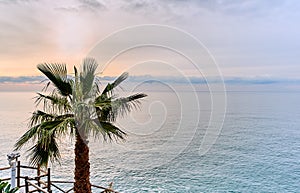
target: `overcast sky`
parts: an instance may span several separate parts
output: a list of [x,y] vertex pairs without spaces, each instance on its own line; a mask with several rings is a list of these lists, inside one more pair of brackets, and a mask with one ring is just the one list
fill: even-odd
[[[191,34],[204,44],[215,58],[224,77],[243,77],[252,78],[259,77],[295,79],[299,77],[300,69],[299,63],[300,59],[300,1],[294,0],[246,0],[242,1],[226,0],[118,0],[111,1],[105,0],[76,0],[64,1],[22,0],[0,0],[0,76],[24,76],[39,75],[35,65],[42,62],[65,62],[70,64],[70,70],[72,65],[80,63],[81,59],[91,50],[96,43],[118,30],[135,25],[150,24],[161,24],[177,28]],[[167,51],[145,49],[122,56],[106,71],[103,75],[115,75],[127,69],[132,62],[137,66],[136,70],[131,70],[138,75],[146,74],[155,75],[166,75],[169,70],[161,65],[154,65],[150,62],[141,64],[133,59],[135,55],[144,56],[149,60],[153,57],[148,54],[158,52],[163,57],[174,58],[168,61],[192,76],[197,76],[196,70],[186,67],[183,60],[178,59]],[[160,59],[156,54],[155,59]]]

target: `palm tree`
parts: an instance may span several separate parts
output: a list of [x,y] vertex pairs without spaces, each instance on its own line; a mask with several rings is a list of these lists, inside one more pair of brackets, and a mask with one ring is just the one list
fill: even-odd
[[49,80],[42,92],[46,92],[50,85],[52,85],[53,90],[47,94],[37,93],[36,101],[37,107],[43,106],[41,110],[37,110],[33,113],[29,123],[29,130],[19,138],[15,145],[15,150],[19,150],[30,141],[34,142],[32,147],[28,150],[31,164],[34,165],[40,164],[42,166],[47,167],[49,161],[54,162],[60,160],[60,155],[58,139],[67,136],[76,139],[75,146],[75,155],[74,192],[79,193],[91,193],[89,155],[88,138],[92,136],[97,138],[101,136],[106,140],[125,140],[126,133],[113,124],[118,116],[122,116],[134,109],[139,107],[140,99],[147,95],[140,93],[125,97],[118,97],[114,92],[117,87],[128,77],[128,73],[124,73],[117,78],[113,83],[107,84],[105,88],[101,90],[99,82],[95,74],[98,65],[94,59],[86,58],[83,62],[82,68],[80,73],[74,66],[75,76],[73,77],[68,76],[67,70],[65,64],[39,64],[37,67]]

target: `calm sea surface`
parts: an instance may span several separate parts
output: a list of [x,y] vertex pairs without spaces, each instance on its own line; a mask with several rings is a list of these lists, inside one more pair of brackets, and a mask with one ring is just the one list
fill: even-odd
[[[90,138],[91,181],[95,184],[104,186],[113,181],[115,189],[121,192],[258,192],[300,192],[300,93],[260,92],[227,92],[227,106],[226,115],[222,129],[219,133],[214,134],[219,137],[212,144],[208,152],[203,155],[199,148],[207,130],[210,126],[209,122],[212,110],[210,94],[206,92],[191,93],[153,92],[148,91],[149,97],[143,101],[143,105],[141,109],[118,121],[118,126],[128,132],[127,142],[108,143]],[[26,129],[27,120],[34,109],[33,102],[34,93],[0,92],[0,167],[7,166],[6,154],[12,151],[13,144],[16,140]],[[73,180],[73,148],[74,142],[67,139],[61,139],[61,164],[52,165],[53,178],[58,179]],[[21,161],[27,163],[26,154],[22,152]],[[0,176],[7,175],[2,173]]]

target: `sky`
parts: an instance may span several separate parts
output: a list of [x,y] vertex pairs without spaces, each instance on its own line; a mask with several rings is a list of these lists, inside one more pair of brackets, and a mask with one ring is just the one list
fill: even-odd
[[[105,0],[71,0],[67,1],[33,0],[0,0],[0,75],[2,82],[7,82],[7,77],[24,77],[41,75],[36,68],[37,64],[45,62],[49,63],[60,62],[67,63],[71,73],[74,64],[78,65],[99,42],[117,32],[130,27],[151,24],[167,26],[182,31],[201,42],[209,53],[206,57],[213,57],[218,66],[221,76],[234,80],[248,79],[261,80],[292,80],[299,79],[300,67],[299,63],[300,55],[300,1],[294,0],[274,0],[270,1],[254,0],[249,1],[219,0],[118,0],[111,1]],[[115,76],[126,70],[137,76],[149,75],[154,76],[190,76],[194,77],[217,76],[216,74],[200,74],[201,64],[189,65],[187,61],[179,55],[171,50],[147,47],[142,49],[130,50],[119,56],[101,73],[105,76]],[[121,41],[134,42],[135,35]],[[111,46],[118,46],[118,40]],[[99,52],[99,57],[104,57]],[[193,50],[196,54],[199,50]]]

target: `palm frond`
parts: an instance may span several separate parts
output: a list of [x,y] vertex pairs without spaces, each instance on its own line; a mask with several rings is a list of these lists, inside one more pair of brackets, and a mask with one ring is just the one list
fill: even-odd
[[140,106],[140,100],[138,100],[145,97],[148,95],[141,93],[137,93],[139,94],[136,94],[126,97],[119,98],[115,100],[112,102],[113,112],[115,115],[113,120],[111,121],[115,121],[115,120],[118,115],[123,116],[127,114],[133,110],[135,110],[139,108]]
[[55,115],[47,113],[43,111],[39,110],[38,110],[34,112],[33,111],[31,118],[29,122],[29,126],[32,127],[35,125],[37,125],[43,122],[53,120],[55,117]]
[[99,121],[99,119],[95,119],[94,122],[94,123],[96,126],[97,127],[92,127],[93,129],[93,134],[95,137],[99,137],[100,132],[101,133],[105,141],[110,140],[110,141],[114,140],[117,141],[121,139],[121,140],[125,140],[125,138],[127,134],[123,131],[117,127],[112,124],[112,123],[105,121]]
[[[46,163],[50,158],[50,161],[56,161],[59,157],[59,152],[57,148],[56,139],[56,135],[60,137],[66,135],[67,130],[70,129],[70,134],[74,133],[73,132],[73,128],[75,127],[75,123],[74,118],[72,114],[68,114],[54,117],[45,113],[41,111],[37,111],[36,116],[45,116],[50,118],[48,119],[55,119],[53,120],[45,121],[41,121],[41,123],[31,128],[24,134],[18,140],[15,145],[15,150],[19,150],[21,148],[30,141],[37,143],[28,150],[32,164],[36,164],[38,163],[42,165]],[[41,119],[43,118],[38,118]]]
[[98,65],[95,59],[91,58],[85,58],[83,62],[82,71],[80,74],[80,82],[82,87],[82,91],[84,96],[88,95],[92,88],[93,88],[95,79],[95,73],[98,66]]
[[55,132],[43,130],[43,134],[40,135],[38,140],[36,144],[28,150],[30,159],[30,164],[33,165],[39,165],[47,167],[48,162],[51,161],[51,162],[58,161],[59,163],[60,158],[60,154],[57,141],[56,140]]
[[68,79],[67,73],[67,69],[65,64],[52,64],[42,63],[44,64],[39,64],[37,67],[42,73],[48,77],[48,78],[55,86],[63,96],[68,96],[72,94],[72,88],[70,83]]
[[99,96],[107,95],[109,93],[120,84],[125,80],[128,78],[129,74],[126,72],[125,72],[121,74],[114,82],[110,84],[111,83],[108,83],[104,90],[103,90],[101,95]]
[[19,150],[27,143],[31,140],[31,141],[35,141],[35,139],[37,136],[39,132],[40,125],[35,125],[37,126],[32,127],[21,136],[17,141],[14,146],[14,150],[16,151]]
[[43,106],[44,110],[51,110],[51,112],[56,113],[65,113],[71,111],[72,108],[70,103],[67,97],[63,96],[59,96],[57,93],[53,92],[52,93],[48,95],[40,94],[42,93],[37,93],[36,100],[35,102],[37,106],[43,103]]
[[126,115],[126,114],[135,109],[139,108],[140,104],[139,98],[140,99],[146,97],[147,95],[142,93],[138,93],[127,97],[118,98],[114,100],[111,100],[111,98],[104,100],[100,100],[95,102],[95,105],[98,117],[101,121],[110,121],[114,122],[119,115],[122,116]]

